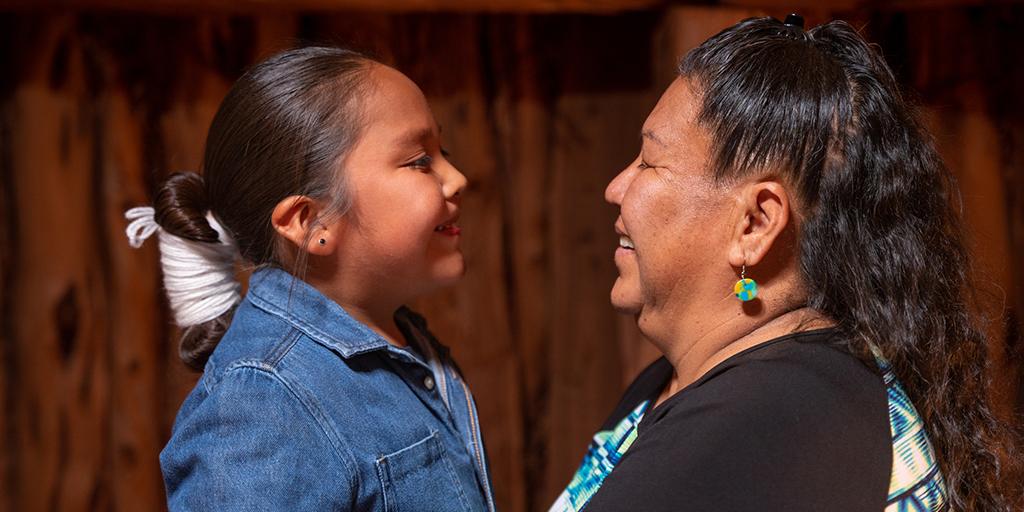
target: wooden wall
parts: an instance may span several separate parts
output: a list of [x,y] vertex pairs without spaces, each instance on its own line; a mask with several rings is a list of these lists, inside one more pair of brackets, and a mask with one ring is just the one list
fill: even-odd
[[[125,243],[123,210],[149,201],[156,184],[171,171],[198,168],[207,125],[232,80],[251,62],[299,42],[330,42],[369,50],[418,81],[430,99],[454,160],[472,181],[464,205],[464,249],[471,270],[460,286],[418,303],[443,341],[451,345],[477,395],[499,504],[504,511],[544,510],[566,483],[593,432],[629,380],[654,355],[628,319],[614,315],[606,299],[614,276],[614,210],[602,202],[604,186],[638,151],[638,128],[671,77],[676,57],[721,28],[763,9],[756,7],[674,7],[615,14],[349,13],[188,14],[29,9],[0,13],[0,473],[0,510],[160,510],[165,500],[156,457],[167,438],[177,407],[196,379],[176,358],[176,336],[161,294],[155,243],[134,251]],[[811,25],[838,15],[855,21],[886,51],[904,82],[917,89],[942,150],[960,177],[982,271],[979,283],[991,321],[999,409],[1009,418],[1019,391],[1024,247],[1024,77],[1013,59],[1021,54],[1024,8],[999,6],[918,8],[888,11],[806,10]]]

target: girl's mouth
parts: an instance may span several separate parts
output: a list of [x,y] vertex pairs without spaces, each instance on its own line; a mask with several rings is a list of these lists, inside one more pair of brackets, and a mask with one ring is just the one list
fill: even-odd
[[434,231],[448,236],[458,236],[461,232],[461,228],[457,226],[454,222],[445,224],[439,225],[435,227]]

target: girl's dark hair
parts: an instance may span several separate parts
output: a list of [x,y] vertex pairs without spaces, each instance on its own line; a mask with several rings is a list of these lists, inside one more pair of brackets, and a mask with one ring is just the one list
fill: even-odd
[[[281,265],[286,253],[271,224],[271,214],[276,205],[288,196],[305,195],[326,204],[324,217],[343,214],[349,204],[349,195],[340,169],[346,155],[360,135],[362,128],[360,102],[368,87],[367,73],[373,61],[357,52],[329,47],[305,47],[282,52],[254,66],[235,82],[217,111],[208,134],[201,176],[192,172],[172,175],[163,183],[154,203],[156,222],[167,232],[192,241],[216,243],[218,236],[205,218],[206,212],[211,211],[237,244],[242,259],[256,266]],[[201,370],[230,323],[233,310],[216,319],[183,329],[179,355],[188,367]],[[299,251],[296,268],[304,266],[304,251]]]
[[833,21],[808,31],[768,18],[747,19],[719,33],[687,54],[679,65],[679,76],[689,81],[701,99],[698,121],[712,136],[710,172],[722,182],[748,175],[776,173],[796,188],[801,207],[800,270],[809,306],[833,319],[861,359],[872,360],[872,345],[890,362],[925,423],[947,483],[951,510],[986,511],[1009,510],[1015,489],[1002,489],[1001,478],[1010,470],[1000,462],[1013,464],[1008,438],[989,407],[986,340],[973,317],[969,277],[970,263],[959,216],[952,203],[957,193],[953,179],[882,56],[845,22]]

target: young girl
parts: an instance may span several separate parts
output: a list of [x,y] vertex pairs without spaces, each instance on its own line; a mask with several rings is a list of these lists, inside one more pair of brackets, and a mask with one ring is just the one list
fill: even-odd
[[[153,206],[129,210],[129,239],[135,247],[158,231],[166,289],[177,323],[182,327],[181,356],[187,365],[204,373],[179,412],[170,440],[160,457],[171,510],[462,511],[495,510],[473,397],[445,350],[427,331],[425,320],[401,306],[413,298],[455,282],[464,271],[457,222],[465,177],[445,159],[436,123],[419,88],[401,73],[353,52],[333,48],[311,47],[283,52],[254,67],[237,81],[221,105],[208,134],[202,177],[191,173],[172,175],[159,190]],[[237,256],[255,267],[244,300],[232,266]]]

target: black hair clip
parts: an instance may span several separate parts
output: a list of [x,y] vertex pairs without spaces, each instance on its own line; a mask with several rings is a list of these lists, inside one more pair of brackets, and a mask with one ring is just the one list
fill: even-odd
[[786,16],[784,21],[784,25],[796,27],[800,29],[804,29],[804,19],[801,15],[793,13]]

